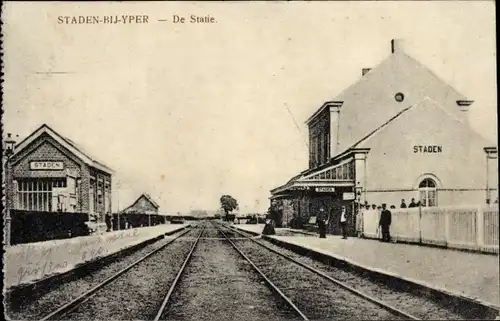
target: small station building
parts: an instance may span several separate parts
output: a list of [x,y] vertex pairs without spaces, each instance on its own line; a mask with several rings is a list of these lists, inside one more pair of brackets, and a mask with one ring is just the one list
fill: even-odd
[[137,200],[129,206],[120,212],[120,214],[135,213],[147,214],[156,215],[158,214],[159,206],[148,194],[144,193],[143,194],[139,196]]
[[7,192],[9,197],[8,205],[10,209],[29,211],[60,212],[79,212],[93,214],[98,214],[101,218],[107,212],[111,212],[112,200],[111,196],[112,178],[114,171],[88,154],[73,141],[59,134],[47,125],[44,124],[15,146],[13,153],[6,165]]
[[408,206],[412,197],[423,206],[450,206],[464,204],[484,204],[498,199],[498,168],[496,143],[488,141],[471,128],[468,121],[468,112],[474,102],[465,97],[439,78],[434,73],[405,53],[402,40],[394,39],[391,43],[391,55],[374,68],[361,68],[360,79],[333,99],[325,102],[306,122],[309,129],[309,167],[292,178],[283,185],[271,190],[271,202],[280,209],[285,220],[300,216],[305,217],[315,216],[322,207],[331,217],[332,231],[337,232],[341,206],[346,206],[352,228],[359,204],[394,205],[399,208],[403,198]]

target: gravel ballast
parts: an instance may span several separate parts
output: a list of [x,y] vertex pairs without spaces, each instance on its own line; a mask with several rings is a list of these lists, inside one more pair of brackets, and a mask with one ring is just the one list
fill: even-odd
[[[236,251],[227,241],[211,239],[200,239],[192,258],[171,298],[171,302],[162,316],[162,320],[218,320],[222,321],[239,320],[251,321],[266,320],[290,320],[296,318],[295,313],[289,310],[285,303],[279,296],[275,294],[265,285],[263,280],[255,271]],[[204,236],[210,238],[222,237],[215,228],[206,228]]]
[[[310,320],[395,320],[404,319],[390,313],[374,304],[367,301],[347,291],[298,265],[287,260],[271,252],[252,242],[247,241],[235,240],[234,242],[271,280],[276,285],[284,292]],[[229,231],[225,233],[230,237],[236,237],[239,235]]]
[[[434,301],[427,297],[420,296],[416,294],[399,289],[392,288],[388,285],[369,280],[358,274],[340,269],[332,266],[298,254],[292,251],[283,248],[262,239],[258,241],[277,251],[293,258],[300,262],[311,266],[323,272],[331,277],[343,282],[349,286],[364,293],[375,297],[397,308],[422,319],[433,320],[439,319],[442,320],[465,320],[466,318],[453,310],[453,308]],[[251,234],[242,232],[244,235],[251,236]],[[263,252],[269,250],[262,248]],[[238,236],[240,234],[234,233]]]
[[[24,304],[15,310],[10,310],[8,313],[9,318],[16,320],[37,320],[58,308],[68,302],[75,299],[84,293],[113,275],[154,250],[162,246],[176,236],[184,232],[179,232],[172,236],[169,236],[145,247],[105,266],[101,269],[83,277],[60,285],[56,288],[33,301]],[[192,230],[180,238],[187,238],[200,232]]]

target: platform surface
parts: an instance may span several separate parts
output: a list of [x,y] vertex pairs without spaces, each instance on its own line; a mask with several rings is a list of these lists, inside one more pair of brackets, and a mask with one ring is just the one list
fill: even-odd
[[163,234],[180,230],[187,226],[186,224],[164,224],[155,226],[100,233],[100,235],[95,235],[65,239],[15,245],[4,249],[4,286],[9,287],[20,284],[31,283],[52,274],[62,273],[72,269],[78,264],[84,263],[94,259],[115,253],[135,245],[157,237]]
[[[463,295],[500,306],[499,284],[499,259],[498,255],[463,252],[455,250],[416,245],[395,243],[382,243],[376,240],[363,239],[351,237],[345,240],[335,235],[328,235],[326,239],[321,239],[317,237],[298,234],[294,236],[270,236],[279,240],[339,258],[358,265],[374,270],[379,270],[424,284],[428,284],[436,288]],[[264,225],[236,225],[233,227],[252,232],[261,233]]]

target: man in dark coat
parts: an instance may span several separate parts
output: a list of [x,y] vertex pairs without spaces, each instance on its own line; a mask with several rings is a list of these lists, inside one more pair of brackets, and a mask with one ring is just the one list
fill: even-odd
[[382,210],[379,222],[379,225],[381,229],[382,235],[382,242],[390,242],[391,238],[390,237],[390,227],[391,223],[392,215],[390,211],[386,209],[386,203],[382,204]]
[[402,199],[401,202],[400,208],[407,208],[407,206],[404,199]]
[[319,233],[319,237],[322,238],[326,238],[326,217],[325,212],[323,208],[320,208],[319,212],[317,216],[317,221]]
[[412,208],[417,207],[417,203],[416,205],[415,200],[413,197],[411,200],[411,203],[409,204],[409,208]]
[[106,213],[105,216],[105,221],[107,229],[106,232],[110,232],[111,230],[111,215],[108,213]]

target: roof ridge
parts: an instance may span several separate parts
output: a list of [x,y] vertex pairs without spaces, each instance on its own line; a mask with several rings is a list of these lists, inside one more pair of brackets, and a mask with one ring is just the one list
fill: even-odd
[[391,123],[399,118],[405,113],[411,109],[421,106],[423,102],[428,101],[432,102],[434,106],[435,106],[445,113],[447,116],[463,125],[468,127],[472,131],[479,137],[486,141],[489,141],[482,136],[476,131],[466,122],[450,112],[445,108],[438,102],[431,98],[427,96],[426,97],[404,109],[399,112],[394,116],[390,118],[387,122],[383,124],[369,134],[364,137],[350,147],[345,150],[348,150],[354,148],[360,144],[367,141]]
[[[110,172],[114,172],[110,167],[106,165],[101,162],[96,160],[92,157],[89,154],[86,150],[70,139],[62,135],[58,132],[53,129],[45,123],[44,123],[40,126],[24,139],[16,145],[16,149],[17,148],[30,141],[30,139],[34,139],[41,135],[41,134],[46,133],[59,139],[64,143],[76,151],[72,151],[70,150],[71,153],[75,154],[75,152],[79,153],[80,155],[77,154],[76,156],[80,158],[84,157],[83,161],[93,166],[98,165],[103,168]],[[21,150],[17,149],[19,150],[15,150],[15,153],[17,153]],[[21,149],[23,149],[27,146],[25,146]]]
[[392,117],[387,121],[381,125],[371,132],[366,135],[355,143],[349,147],[344,150],[343,152],[350,149],[354,148],[360,144],[367,140],[373,136],[379,131],[390,124],[392,122],[399,117],[409,110],[418,105],[422,102],[429,99],[431,99],[427,97],[425,97],[425,98],[401,110]]
[[[404,52],[403,52],[399,54],[403,54],[408,58],[412,60],[420,66],[426,70],[434,77],[442,83],[444,83],[445,84],[459,95],[463,97],[461,98],[467,99],[467,97],[460,92],[450,84],[446,81],[445,81],[440,77],[432,70],[430,68],[423,64],[413,57]],[[429,99],[431,99],[430,96]]]

